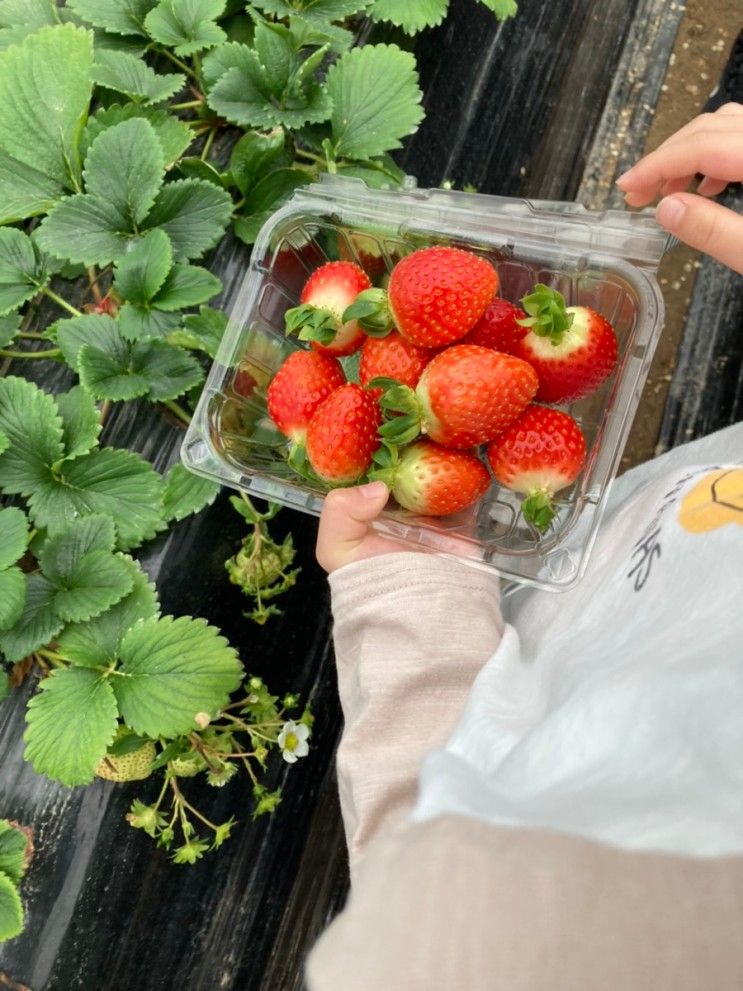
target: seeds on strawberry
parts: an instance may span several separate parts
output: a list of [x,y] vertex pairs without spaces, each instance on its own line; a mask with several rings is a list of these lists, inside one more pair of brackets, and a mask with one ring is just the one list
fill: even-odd
[[321,479],[331,484],[347,484],[358,480],[368,470],[374,453],[380,442],[377,431],[381,420],[381,412],[375,398],[360,385],[349,383],[335,390],[318,408],[309,422],[306,437],[306,453],[311,467]]
[[421,440],[409,446],[402,451],[398,462],[383,479],[388,481],[393,496],[403,508],[423,515],[446,516],[459,511],[476,502],[489,488],[490,476],[484,464],[475,456],[466,452],[451,450],[427,440]]
[[510,354],[519,341],[529,332],[527,327],[519,325],[518,320],[526,318],[527,314],[519,307],[502,297],[495,297],[490,303],[483,315],[473,328],[460,343],[472,344],[489,348]]
[[[362,344],[359,371],[359,380],[364,387],[373,379],[381,377],[391,379],[412,388],[416,386],[424,369],[434,356],[434,350],[420,348],[411,344],[397,332],[393,331],[388,336],[381,338],[370,337]],[[381,387],[368,390],[378,399],[384,391]]]
[[487,454],[495,479],[503,486],[526,496],[521,507],[524,517],[541,532],[547,529],[555,514],[554,494],[573,483],[582,469],[586,454],[585,439],[575,420],[565,412],[531,404],[518,418],[488,445]]
[[156,757],[156,749],[153,741],[146,741],[138,749],[122,755],[106,754],[101,760],[96,768],[95,774],[99,777],[110,781],[121,782],[147,779],[151,773],[150,767]]
[[338,360],[329,354],[312,351],[298,351],[291,354],[282,365],[270,383],[267,392],[267,405],[269,414],[279,430],[296,443],[303,440],[310,420],[316,410],[330,394],[345,383],[345,376]]
[[539,378],[539,388],[536,398],[545,403],[568,403],[588,395],[596,390],[612,372],[617,362],[617,338],[609,322],[595,310],[582,306],[566,306],[564,298],[559,292],[539,283],[532,294],[525,296],[522,301],[529,316],[522,323],[528,327],[529,333],[513,347],[513,353],[533,366]]
[[300,305],[287,311],[285,315],[287,334],[297,333],[300,339],[309,341],[313,349],[341,356],[347,356],[358,350],[364,339],[364,334],[355,320],[343,321],[343,314],[361,292],[370,288],[372,284],[365,272],[356,264],[346,261],[337,261],[324,264],[313,273],[305,285],[300,298]]

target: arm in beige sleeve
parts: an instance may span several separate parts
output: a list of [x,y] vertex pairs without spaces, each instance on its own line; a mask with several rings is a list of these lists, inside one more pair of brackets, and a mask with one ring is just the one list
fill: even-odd
[[498,581],[493,575],[446,558],[421,553],[405,552],[384,555],[344,567],[330,575],[339,691],[346,725],[338,752],[339,789],[352,873],[366,844],[376,832],[403,820],[414,802],[419,765],[425,753],[446,741],[460,713],[476,675],[498,646],[503,627],[499,604]]

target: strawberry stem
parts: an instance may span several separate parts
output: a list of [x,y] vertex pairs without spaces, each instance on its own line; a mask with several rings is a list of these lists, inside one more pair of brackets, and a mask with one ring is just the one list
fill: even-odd
[[381,288],[371,288],[361,292],[350,306],[343,312],[343,323],[355,320],[368,336],[379,338],[387,336],[393,328],[393,324],[387,300],[387,293]]
[[555,515],[556,511],[551,493],[545,489],[539,489],[531,492],[522,503],[521,510],[524,518],[536,528],[540,534],[546,531]]
[[549,338],[554,346],[559,345],[572,324],[574,317],[572,313],[568,313],[564,297],[556,290],[544,284],[536,284],[533,292],[523,297],[521,303],[528,316],[515,321],[518,325],[526,327],[537,336]]

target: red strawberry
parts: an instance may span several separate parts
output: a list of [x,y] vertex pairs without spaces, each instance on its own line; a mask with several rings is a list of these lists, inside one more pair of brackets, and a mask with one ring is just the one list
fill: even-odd
[[367,275],[359,266],[347,261],[337,261],[324,264],[314,272],[304,286],[300,299],[300,305],[286,312],[286,329],[289,334],[298,333],[300,339],[309,341],[314,349],[331,353],[337,356],[347,356],[358,350],[364,340],[364,334],[354,319],[344,322],[343,313],[356,299],[360,292],[370,288],[371,283]]
[[373,478],[379,478],[387,483],[396,501],[404,508],[423,515],[446,516],[465,508],[473,503],[487,491],[491,481],[488,471],[482,462],[474,455],[466,452],[451,450],[427,440],[421,440],[403,449],[399,457],[390,457],[391,467],[378,469],[373,474]]
[[330,355],[312,351],[298,351],[291,354],[282,365],[268,386],[267,403],[269,414],[280,431],[295,442],[303,440],[312,415],[328,396],[345,383],[345,376],[338,360]]
[[358,480],[369,468],[373,455],[380,443],[377,432],[381,419],[381,412],[375,398],[361,386],[351,383],[336,389],[318,408],[312,417],[307,429],[306,440],[307,457],[316,474],[324,481],[335,484],[346,484]]
[[561,403],[572,402],[595,391],[614,369],[617,359],[617,340],[613,329],[607,320],[593,309],[580,306],[566,307],[564,298],[559,292],[539,283],[532,294],[526,296],[521,300],[529,315],[523,323],[529,327],[529,333],[513,348],[513,354],[530,363],[536,370],[539,380],[537,399],[547,403]]
[[451,247],[439,246],[415,251],[401,260],[391,272],[387,293],[379,289],[364,292],[344,317],[358,319],[366,332],[380,336],[387,332],[392,322],[409,342],[420,347],[438,348],[463,338],[481,317],[498,288],[499,282],[497,274],[490,262],[470,252]]
[[[425,367],[434,356],[435,352],[429,349],[418,348],[406,341],[398,332],[394,331],[384,338],[369,337],[362,346],[359,370],[359,380],[364,387],[374,378],[381,377],[392,379],[411,388],[416,386]],[[381,397],[384,390],[379,388],[369,390],[377,398]]]
[[585,461],[586,447],[585,439],[575,420],[564,412],[531,404],[518,418],[488,445],[487,455],[496,480],[502,485],[526,496],[521,506],[524,517],[541,532],[547,528],[555,514],[553,495],[573,482],[580,472]]
[[529,364],[509,355],[473,345],[454,345],[434,357],[426,367],[414,392],[403,386],[391,387],[380,400],[383,410],[402,412],[403,416],[391,419],[380,431],[384,438],[398,444],[408,442],[422,432],[438,443],[455,448],[468,448],[491,440],[513,420],[533,398],[538,385],[537,375]]
[[528,332],[528,328],[519,325],[516,321],[527,316],[521,308],[501,297],[494,297],[483,315],[466,337],[459,342],[486,347],[506,353],[512,353],[515,346]]

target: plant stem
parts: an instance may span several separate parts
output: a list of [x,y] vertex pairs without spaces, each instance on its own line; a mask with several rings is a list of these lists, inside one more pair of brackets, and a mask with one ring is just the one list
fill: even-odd
[[21,332],[17,335],[22,339],[39,340],[47,340],[49,339],[46,334],[37,332]]
[[326,161],[324,157],[312,152],[295,146],[295,154],[306,158],[314,162],[325,165]]
[[87,270],[90,288],[96,303],[100,303],[103,297],[98,284],[98,275],[95,266],[90,266]]
[[67,664],[61,656],[53,651],[45,649],[40,649],[35,652],[37,657],[42,658],[56,668],[64,668],[68,666]]
[[41,289],[42,293],[55,302],[61,307],[74,316],[83,316],[82,312],[74,307],[47,286],[46,286]]
[[41,351],[17,351],[5,349],[0,349],[0,356],[15,359],[40,359],[57,357],[61,355],[61,350],[58,348]]
[[197,99],[192,101],[186,101],[181,103],[169,105],[172,111],[195,109],[200,107],[204,104],[202,100]]
[[104,425],[112,405],[112,401],[107,399],[103,401],[99,414],[99,423],[103,428],[103,424]]
[[211,128],[208,134],[200,156],[201,161],[205,162],[207,158],[217,132],[217,128]]
[[184,62],[177,57],[164,46],[156,46],[156,50],[175,64],[190,78],[198,82],[198,78],[195,72]]
[[177,418],[187,425],[191,424],[191,417],[175,400],[163,400],[162,405],[172,412]]

